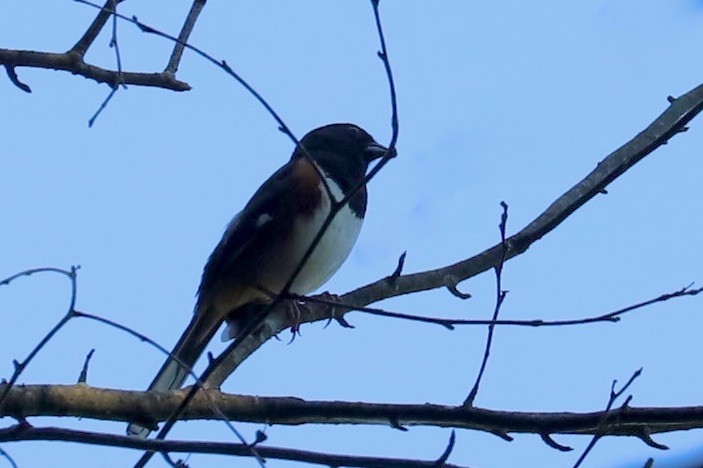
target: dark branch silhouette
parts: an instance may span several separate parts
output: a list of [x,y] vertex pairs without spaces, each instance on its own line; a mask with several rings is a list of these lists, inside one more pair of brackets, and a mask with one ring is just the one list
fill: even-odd
[[[163,452],[202,453],[251,457],[251,449],[250,445],[227,443],[179,441],[175,440],[166,441],[157,439],[146,439],[117,435],[49,427],[34,427],[24,423],[0,430],[0,441],[38,440],[71,442]],[[461,468],[457,465],[444,463],[443,455],[437,460],[426,461],[392,458],[341,455],[267,446],[257,446],[258,453],[267,458],[295,461],[318,465],[375,468],[381,466],[391,468],[428,468],[432,467]]]
[[[631,396],[627,398],[620,408],[612,414],[610,410],[615,402],[630,386],[642,373],[642,367],[634,372],[627,382],[623,385],[621,389],[616,392],[615,387],[617,380],[612,381],[609,399],[605,411],[591,440],[583,452],[574,465],[574,468],[578,468],[582,463],[598,441],[602,436],[600,429],[606,425],[608,419],[617,418],[625,412],[631,399]],[[650,440],[648,432],[643,430],[643,434]],[[656,448],[666,449],[666,446],[660,445]],[[648,445],[654,445],[649,443],[643,438]]]
[[[426,403],[408,404],[332,401],[309,401],[294,397],[274,397],[226,394],[213,389],[201,389],[180,416],[181,420],[221,420],[221,412],[233,421],[279,425],[320,424],[378,425],[391,427],[432,426],[507,434],[530,433],[550,437],[556,434],[597,434],[601,436],[630,436],[639,438],[652,447],[664,448],[650,439],[651,434],[703,428],[703,406],[671,407],[628,407],[589,412],[534,412],[504,411],[459,405],[453,406]],[[138,417],[147,417],[157,421],[167,419],[183,400],[189,389],[160,393],[153,393],[100,388],[83,385],[25,385],[12,387],[0,415],[20,419],[32,416],[68,416],[117,421],[131,421]]]
[[485,348],[479,371],[474,384],[463,404],[465,406],[472,406],[477,394],[489,357],[496,324],[500,310],[507,293],[502,287],[502,274],[507,251],[506,236],[506,230],[508,215],[508,206],[505,202],[501,202],[502,210],[501,221],[499,225],[502,253],[499,263],[494,269],[496,280],[496,300],[491,322],[488,326],[488,331]]

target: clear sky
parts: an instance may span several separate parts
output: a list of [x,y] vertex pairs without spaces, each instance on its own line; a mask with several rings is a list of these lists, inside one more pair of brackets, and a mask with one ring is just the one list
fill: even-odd
[[[382,14],[398,90],[401,131],[397,157],[372,181],[366,222],[352,256],[325,288],[340,294],[392,272],[399,254],[407,249],[406,272],[422,271],[466,258],[497,242],[501,199],[510,204],[509,234],[519,230],[612,151],[643,129],[667,106],[666,95],[680,95],[703,81],[703,2],[696,0],[499,1],[495,2],[382,0]],[[31,267],[80,265],[78,308],[125,323],[170,348],[190,318],[202,265],[228,222],[263,180],[289,158],[293,146],[259,104],[228,76],[187,52],[178,73],[194,90],[184,93],[134,87],[120,91],[91,129],[86,125],[109,89],[68,73],[19,69],[19,77],[34,89],[29,95],[0,78],[0,152],[0,278]],[[644,160],[523,255],[505,265],[503,318],[565,319],[597,315],[703,280],[701,193],[703,126],[699,117],[688,131]],[[383,143],[390,138],[390,103],[370,6],[364,1],[209,1],[190,41],[233,66],[271,102],[298,136],[324,123],[349,121],[361,125]],[[701,405],[702,298],[686,298],[629,314],[620,323],[546,329],[499,328],[476,406],[502,410],[596,411],[606,404],[612,378],[623,382],[640,366],[645,370],[631,388],[633,406]],[[268,342],[225,383],[224,391],[350,401],[459,404],[466,396],[480,364],[486,331],[484,326],[454,330],[351,313],[353,330],[306,324],[298,341]],[[159,352],[115,330],[83,320],[70,323],[21,376],[24,383],[75,383],[86,352],[95,347],[88,381],[91,386],[144,389],[164,358]],[[441,455],[450,433],[443,428],[311,427],[268,427],[270,445],[342,453],[431,459]],[[21,359],[64,313],[69,289],[63,278],[39,275],[0,289],[0,376],[10,376],[13,358]],[[96,12],[71,0],[7,2],[0,16],[1,47],[59,51],[69,49]],[[534,435],[517,435],[511,444],[489,434],[460,430],[451,462],[475,467],[572,466],[589,437],[555,436],[576,450],[566,454],[550,449]],[[650,455],[664,468],[703,456],[699,430],[654,437],[672,449],[661,453],[632,438],[601,439],[584,466],[641,466]],[[475,297],[462,302],[442,290],[383,302],[388,309],[442,317],[489,318],[493,308],[495,282],[490,272],[459,285]],[[58,443],[1,444],[21,466],[128,466],[139,452]],[[125,70],[157,71],[164,67],[172,44],[121,23],[119,38]],[[177,33],[190,1],[123,2],[121,11],[170,32]],[[172,437],[231,440],[223,423],[178,423]],[[33,418],[32,422],[122,433],[124,424]],[[89,59],[112,68],[115,58],[104,33],[89,52]],[[193,455],[192,466],[222,466],[223,457]],[[250,439],[259,425],[237,425]],[[270,461],[271,468],[292,466],[288,462]],[[237,466],[256,466],[252,460],[239,460]]]

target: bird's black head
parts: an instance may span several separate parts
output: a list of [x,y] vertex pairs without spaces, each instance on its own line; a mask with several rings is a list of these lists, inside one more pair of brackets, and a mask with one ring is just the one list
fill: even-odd
[[[363,178],[370,162],[385,155],[388,149],[374,140],[365,130],[353,124],[347,123],[337,123],[324,126],[311,131],[302,138],[300,144],[321,167],[327,173],[344,184],[345,180],[352,184]],[[293,157],[306,156],[302,149],[297,148]]]

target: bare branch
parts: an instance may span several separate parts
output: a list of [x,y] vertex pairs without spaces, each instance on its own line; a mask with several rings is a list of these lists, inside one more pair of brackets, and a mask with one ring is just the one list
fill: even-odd
[[[478,407],[450,406],[427,403],[417,404],[396,404],[332,401],[309,401],[292,397],[274,397],[226,394],[213,389],[201,389],[179,418],[183,420],[219,420],[222,416],[213,408],[212,400],[229,420],[276,425],[327,424],[373,425],[406,427],[417,426],[442,427],[477,430],[497,434],[529,433],[538,435],[571,434],[598,434],[602,436],[630,436],[642,439],[643,435],[703,428],[703,406],[675,407],[631,407],[584,413],[564,412],[528,412],[491,410]],[[69,416],[116,421],[133,421],[142,417],[158,421],[166,420],[184,399],[189,389],[167,392],[143,392],[106,389],[77,384],[73,385],[27,385],[11,387],[0,415],[20,419],[33,416]]]
[[[399,123],[398,114],[397,97],[394,78],[389,59],[388,54],[385,37],[380,16],[378,0],[371,0],[372,7],[379,40],[382,50],[378,52],[378,56],[382,60],[387,77],[391,103],[391,123],[392,135],[391,140],[388,146],[390,150],[394,150],[399,136]],[[383,158],[374,168],[378,167],[377,171],[388,161]],[[373,171],[368,178],[373,177]]]
[[[114,91],[119,84],[164,88],[176,91],[185,91],[191,89],[188,84],[175,78],[175,72],[182,55],[184,45],[206,0],[195,0],[190,12],[181,31],[182,43],[177,42],[165,71],[160,73],[123,72],[115,35],[117,17],[126,18],[116,13],[115,7],[124,0],[107,0],[103,6],[80,0],[75,0],[81,3],[88,4],[98,9],[98,14],[81,38],[66,53],[55,53],[39,51],[0,49],[0,65],[5,66],[11,82],[26,92],[31,92],[30,88],[19,80],[15,70],[16,67],[29,67],[67,71],[111,86],[113,90],[99,109],[96,115],[100,112],[114,95]],[[86,63],[83,58],[111,16],[113,16],[113,34],[111,45],[116,48],[117,60],[117,70],[110,70]],[[143,30],[154,31],[144,25]]]
[[206,0],[194,0],[193,3],[175,44],[174,49],[165,70],[166,73],[175,74],[178,68],[186,44],[194,27],[200,13],[206,4]]
[[642,373],[642,368],[640,368],[632,374],[632,375],[619,391],[615,392],[615,385],[617,384],[617,380],[613,380],[608,402],[606,408],[593,437],[574,465],[574,468],[578,468],[582,463],[598,441],[602,436],[598,428],[605,426],[605,425],[609,418],[619,418],[628,406],[630,399],[628,397],[619,409],[612,413],[610,410],[615,402],[630,386]]
[[309,321],[316,321],[330,318],[328,310],[334,308],[334,314],[332,318],[339,319],[341,314],[354,311],[375,315],[424,323],[436,324],[452,330],[457,326],[468,325],[504,325],[530,327],[561,326],[571,326],[602,322],[619,322],[622,315],[661,302],[665,302],[669,300],[686,296],[695,296],[703,292],[703,287],[691,289],[692,283],[680,289],[672,292],[662,294],[656,297],[603,314],[579,319],[548,320],[540,319],[525,319],[521,320],[501,319],[494,320],[443,318],[424,316],[391,311],[379,308],[364,306],[355,306],[342,300],[344,296],[334,300],[325,295],[311,296],[288,295],[292,297],[308,303],[329,305],[330,307],[320,309],[321,315],[317,317],[316,310],[308,317]]
[[122,1],[123,0],[106,0],[105,5],[101,8],[96,17],[84,34],[78,41],[69,51],[69,53],[73,53],[82,58],[93,43],[112,14],[113,6]]
[[[507,239],[508,249],[506,260],[525,252],[532,244],[550,232],[582,206],[597,195],[608,185],[634,165],[685,128],[687,124],[703,110],[703,85],[700,85],[671,102],[668,108],[644,130],[628,142],[601,161],[594,170],[555,201],[541,214],[522,230]],[[502,249],[500,243],[490,248],[474,256],[451,265],[433,270],[399,276],[392,288],[382,280],[359,288],[344,297],[346,302],[361,305],[366,305],[386,298],[447,286],[446,278],[454,278],[457,283],[477,275],[496,266],[500,262]]]
[[[251,456],[251,447],[244,444],[218,443],[214,442],[167,441],[155,439],[145,439],[109,434],[50,427],[39,428],[21,424],[0,430],[0,441],[48,440],[70,442],[164,452],[199,453],[220,454],[238,456]],[[436,467],[461,468],[457,465],[444,464],[438,465],[435,460],[426,461],[403,459],[341,455],[285,448],[257,445],[257,449],[265,458],[288,460],[312,464],[332,466],[365,467],[373,468],[380,466],[391,468],[407,468]]]
[[[89,119],[88,126],[92,127],[95,121],[115,95],[121,84],[123,88],[127,88],[122,81],[122,74],[123,74],[121,57],[117,35],[117,17],[113,15],[112,28],[112,35],[110,43],[110,47],[114,48],[115,52],[117,72],[117,80],[111,87],[110,91],[93,116]],[[118,0],[109,0],[105,8],[109,5],[109,6],[112,11],[116,11]]]
[[488,333],[484,352],[480,368],[474,384],[463,404],[465,406],[472,406],[478,391],[483,374],[487,365],[495,327],[495,322],[498,318],[499,313],[507,292],[502,289],[502,273],[507,251],[506,238],[506,229],[508,214],[508,205],[502,200],[501,205],[503,210],[499,227],[501,241],[502,255],[499,264],[494,268],[496,279],[496,301],[491,323],[488,327]]
[[84,62],[81,56],[73,52],[61,53],[40,52],[36,51],[4,49],[0,48],[0,64],[8,68],[29,67],[67,71],[93,80],[99,83],[105,83],[111,86],[118,81],[125,84],[168,89],[176,91],[185,91],[191,89],[187,83],[177,80],[174,76],[164,72],[154,73],[122,72],[119,80],[120,73],[115,70],[109,70]]
[[15,383],[26,367],[41,350],[53,337],[70,319],[74,317],[77,294],[77,274],[78,266],[72,266],[70,271],[52,267],[31,269],[13,275],[0,281],[0,286],[9,284],[13,281],[19,278],[39,273],[57,273],[62,275],[68,277],[71,283],[71,292],[69,304],[67,312],[59,321],[40,341],[25,358],[22,362],[13,359],[14,367],[14,371],[8,382],[2,384],[3,390],[0,394],[0,411],[2,411],[7,398]]

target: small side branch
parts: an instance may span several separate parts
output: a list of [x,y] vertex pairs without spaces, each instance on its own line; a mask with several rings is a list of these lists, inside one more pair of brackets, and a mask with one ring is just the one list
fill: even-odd
[[2,384],[0,394],[0,413],[3,409],[9,394],[19,377],[34,358],[44,347],[63,327],[67,322],[75,316],[75,305],[77,297],[77,276],[78,266],[72,266],[70,270],[65,270],[51,267],[26,270],[6,278],[0,282],[0,286],[9,284],[19,278],[32,275],[39,273],[57,273],[66,277],[70,280],[71,286],[71,293],[68,308],[65,314],[56,324],[39,342],[22,361],[13,360],[14,368],[13,374],[7,382]]
[[72,53],[82,58],[98,36],[110,17],[113,9],[112,7],[123,0],[106,0],[105,5],[100,10],[94,20],[83,35],[69,51],[69,53]]
[[105,83],[112,86],[116,83],[141,86],[162,88],[177,91],[186,91],[191,89],[187,83],[177,80],[173,75],[164,72],[154,73],[120,72],[116,70],[110,70],[86,63],[79,54],[71,52],[63,53],[56,53],[22,50],[0,49],[0,64],[9,69],[19,67],[28,67],[67,71],[101,83]]
[[164,71],[173,75],[176,73],[187,42],[200,14],[206,3],[206,0],[194,0],[190,10],[179,35],[168,63]]

